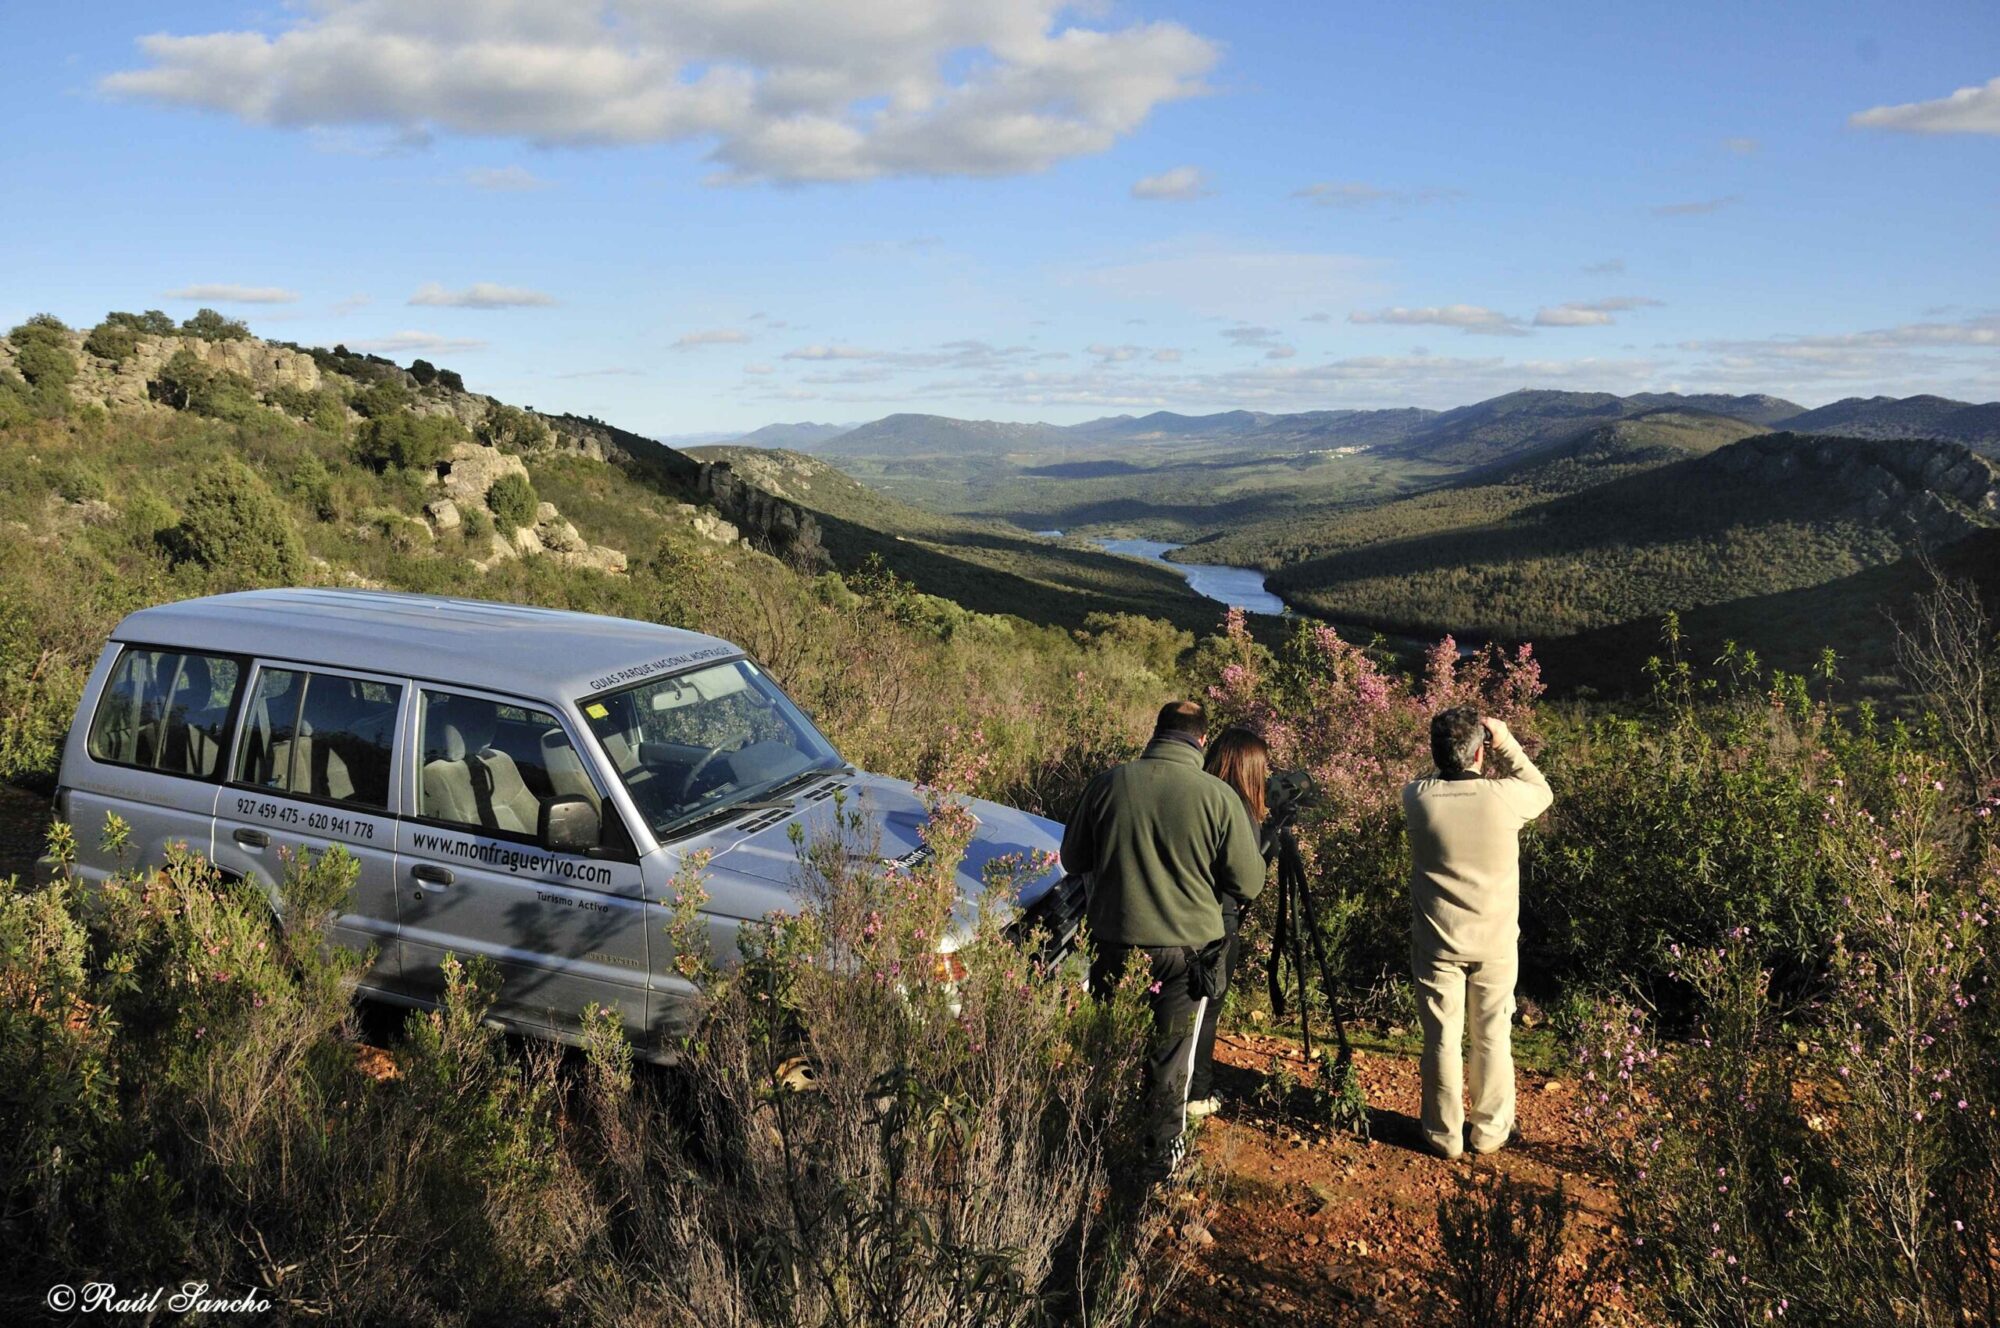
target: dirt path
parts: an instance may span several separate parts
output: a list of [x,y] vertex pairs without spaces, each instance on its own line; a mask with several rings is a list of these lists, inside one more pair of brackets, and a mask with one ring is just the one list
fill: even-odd
[[[1447,1162],[1423,1151],[1418,1131],[1419,1081],[1417,1061],[1405,1055],[1358,1051],[1356,1066],[1370,1105],[1372,1144],[1343,1133],[1306,1129],[1260,1109],[1255,1098],[1275,1054],[1304,1067],[1295,1044],[1276,1038],[1239,1033],[1219,1040],[1216,1058],[1225,1111],[1202,1128],[1195,1149],[1210,1181],[1209,1199],[1179,1233],[1186,1273],[1160,1322],[1170,1328],[1195,1325],[1435,1324],[1439,1320],[1426,1307],[1425,1277],[1437,1252],[1437,1201],[1456,1192],[1458,1178],[1491,1169],[1543,1188],[1562,1182],[1577,1205],[1573,1249],[1600,1248],[1616,1238],[1618,1209],[1606,1177],[1594,1170],[1575,1114],[1576,1086],[1567,1080],[1526,1070],[1518,1074],[1519,1141],[1493,1157]],[[1603,1322],[1629,1323],[1619,1289],[1612,1283],[1599,1292]]]

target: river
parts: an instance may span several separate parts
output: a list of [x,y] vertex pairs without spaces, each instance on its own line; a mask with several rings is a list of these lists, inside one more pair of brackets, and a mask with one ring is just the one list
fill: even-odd
[[[1260,614],[1283,615],[1289,611],[1283,600],[1265,588],[1265,572],[1257,569],[1209,564],[1171,562],[1165,556],[1183,545],[1146,539],[1093,539],[1089,541],[1109,552],[1159,561],[1184,577],[1195,592],[1229,606]],[[1034,532],[1045,537],[1060,538],[1064,532],[1054,530]]]

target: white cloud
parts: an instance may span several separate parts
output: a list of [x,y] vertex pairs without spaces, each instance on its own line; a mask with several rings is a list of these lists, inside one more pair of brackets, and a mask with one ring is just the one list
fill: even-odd
[[1308,201],[1318,206],[1345,209],[1360,209],[1383,205],[1418,205],[1452,201],[1462,196],[1459,190],[1431,187],[1407,188],[1387,188],[1362,182],[1346,181],[1315,182],[1295,190],[1291,197]]
[[1582,267],[1582,271],[1591,275],[1615,275],[1625,273],[1626,265],[1623,259],[1615,257],[1587,264]]
[[332,312],[337,316],[345,316],[373,303],[373,297],[364,293],[355,293],[338,301],[333,305]]
[[280,304],[296,302],[300,298],[297,292],[285,288],[241,285],[225,283],[200,283],[165,292],[164,299],[240,304]]
[[528,289],[481,282],[459,291],[449,290],[433,280],[424,284],[407,302],[414,306],[445,307],[487,310],[520,307],[542,307],[554,305],[556,301],[548,294]]
[[751,375],[769,375],[775,372],[774,366],[768,363],[754,362],[743,365],[743,373]]
[[710,345],[733,345],[746,343],[751,339],[745,331],[732,328],[719,328],[691,332],[683,335],[674,342],[672,348],[678,351],[687,351]]
[[786,352],[783,358],[790,360],[817,361],[848,360],[865,360],[879,357],[880,353],[856,347],[833,344],[812,344]]
[[1265,355],[1266,360],[1285,360],[1293,358],[1298,354],[1296,348],[1290,345],[1277,345],[1266,350]]
[[387,355],[414,352],[429,354],[447,354],[481,350],[488,344],[483,340],[447,337],[437,334],[414,330],[405,330],[380,338],[347,342],[351,349]]
[[1096,358],[1098,364],[1119,363],[1136,359],[1142,352],[1143,348],[1131,345],[1113,345],[1094,343],[1085,348],[1086,353]]
[[1614,314],[1642,308],[1660,306],[1660,301],[1644,297],[1620,296],[1591,301],[1570,302],[1538,310],[1533,321],[1536,326],[1553,327],[1603,326],[1615,323]]
[[1529,335],[1518,319],[1489,308],[1465,304],[1444,306],[1395,307],[1374,311],[1357,311],[1350,314],[1348,321],[1355,324],[1379,324],[1409,326],[1431,325],[1453,327],[1472,335],[1521,336]]
[[1849,121],[1851,126],[1923,133],[1965,133],[2000,135],[2000,76],[1983,85],[1962,88],[1943,98],[1929,101],[1876,107],[1854,114]]
[[1330,304],[1379,297],[1387,289],[1378,277],[1383,265],[1377,260],[1354,255],[1246,250],[1212,239],[1195,239],[1151,247],[1136,257],[1081,271],[1073,279],[1117,298],[1225,318],[1290,319]]
[[1182,352],[1175,348],[1160,348],[1153,351],[1149,358],[1155,363],[1179,363],[1182,359]]
[[1728,151],[1737,155],[1752,155],[1758,152],[1762,146],[1760,140],[1753,137],[1738,136],[1723,139],[1723,147]]
[[462,177],[467,184],[482,190],[502,192],[519,192],[539,190],[548,187],[548,183],[519,165],[510,165],[499,168],[476,168],[465,171]]
[[1244,324],[1221,330],[1220,336],[1240,347],[1253,348],[1266,348],[1276,345],[1281,334],[1275,328]]
[[1689,216],[1710,214],[1737,205],[1742,201],[1740,195],[1727,195],[1708,199],[1670,203],[1653,206],[1650,210],[1653,215],[1663,217]]
[[1188,201],[1212,195],[1204,174],[1197,166],[1183,165],[1139,180],[1131,186],[1130,195],[1137,200]]
[[275,28],[142,37],[143,66],[109,75],[99,86],[114,95],[221,112],[255,124],[290,128],[437,131],[565,146],[684,142],[707,143],[718,182],[852,180],[889,176],[1002,176],[1042,170],[1065,159],[1104,151],[1137,128],[1163,103],[1202,93],[1220,48],[1177,22],[1157,21],[1066,27],[1070,7],[1047,0],[615,0],[593,5],[530,4],[522,0],[316,0]]

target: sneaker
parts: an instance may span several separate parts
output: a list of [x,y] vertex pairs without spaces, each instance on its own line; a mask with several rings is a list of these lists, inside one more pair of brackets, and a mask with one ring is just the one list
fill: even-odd
[[1222,1104],[1219,1097],[1211,1096],[1189,1101],[1186,1105],[1186,1114],[1190,1120],[1199,1121],[1217,1113],[1221,1110]]

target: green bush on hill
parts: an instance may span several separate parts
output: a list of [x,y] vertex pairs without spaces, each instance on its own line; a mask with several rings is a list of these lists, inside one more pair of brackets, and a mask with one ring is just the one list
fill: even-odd
[[269,394],[270,403],[290,415],[327,434],[338,436],[345,432],[347,424],[346,402],[340,393],[331,387],[308,390],[292,384],[283,384]]
[[155,398],[164,404],[200,415],[236,423],[249,422],[261,413],[262,407],[250,382],[238,374],[206,365],[184,346],[168,360],[151,386]]
[[77,366],[70,345],[68,327],[52,315],[40,314],[15,327],[9,335],[16,349],[15,367],[27,387],[25,404],[33,413],[52,416],[64,413],[69,405],[68,387],[75,375]]
[[515,529],[535,525],[540,500],[531,482],[520,475],[509,473],[495,481],[486,495],[486,503],[494,515],[496,525],[503,534],[510,534]]
[[231,458],[210,464],[195,476],[180,520],[168,540],[176,558],[197,562],[234,584],[244,586],[295,584],[305,576],[305,552],[286,508],[257,473]]
[[359,430],[357,452],[363,462],[378,469],[393,467],[409,470],[429,469],[444,459],[455,444],[469,440],[466,430],[452,416],[420,416],[407,410],[369,417]]
[[204,307],[181,324],[180,332],[206,340],[217,341],[246,339],[249,335],[249,330],[244,322],[226,317],[213,309]]
[[530,412],[496,402],[475,428],[474,435],[482,444],[515,453],[532,450],[547,444],[551,437],[551,430],[543,418]]
[[84,343],[84,349],[94,356],[120,364],[137,350],[138,333],[129,326],[106,321],[101,323],[90,332]]
[[179,330],[173,319],[161,310],[147,310],[140,314],[118,311],[107,312],[100,326],[128,329],[138,334],[158,336],[174,336]]

